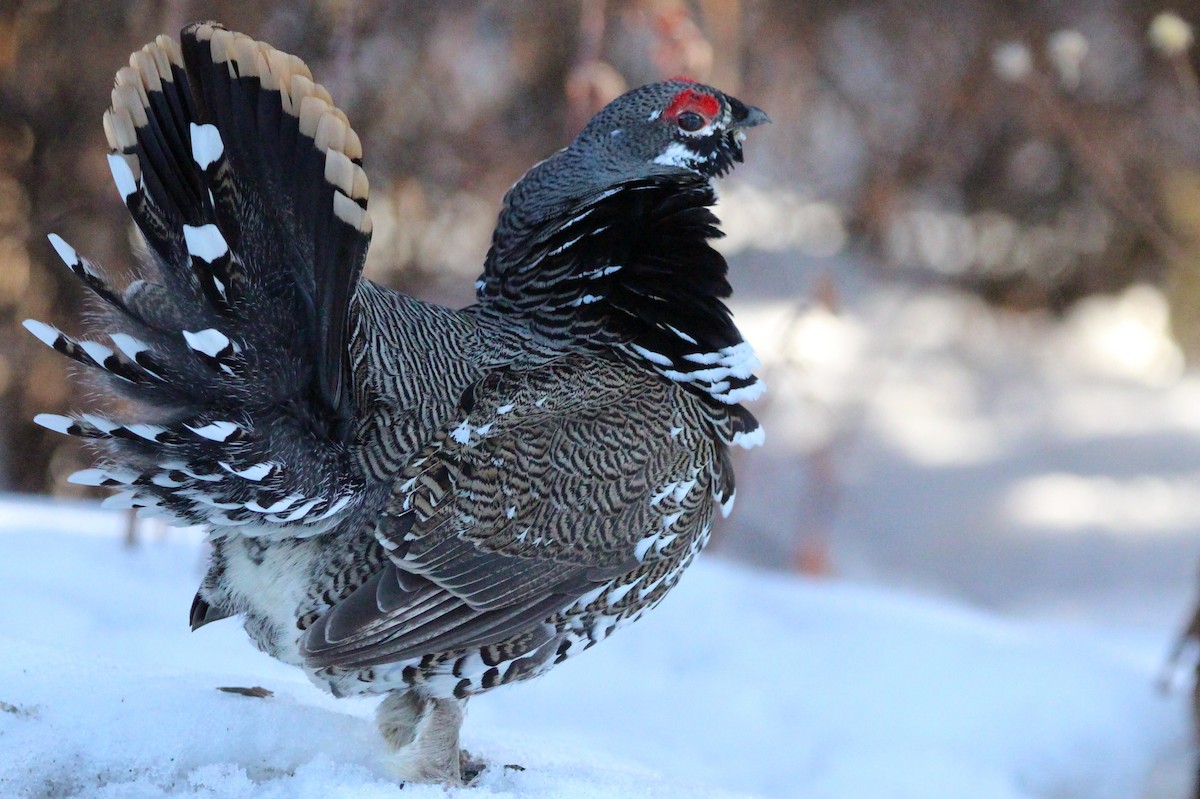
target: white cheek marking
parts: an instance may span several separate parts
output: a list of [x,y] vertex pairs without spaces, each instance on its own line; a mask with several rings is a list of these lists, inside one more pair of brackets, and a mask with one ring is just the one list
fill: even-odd
[[692,169],[695,163],[700,160],[690,148],[678,142],[672,142],[664,151],[652,161],[657,164]]

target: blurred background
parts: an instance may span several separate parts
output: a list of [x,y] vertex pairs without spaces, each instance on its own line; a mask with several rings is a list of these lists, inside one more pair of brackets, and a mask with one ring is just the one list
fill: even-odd
[[1109,624],[1129,635],[1164,642],[1188,613],[1200,552],[1200,109],[1191,21],[1200,21],[1200,2],[1155,3],[1138,0],[577,0],[319,1],[3,0],[0,17],[0,490],[82,496],[64,477],[88,460],[75,443],[31,425],[32,416],[86,405],[64,362],[19,328],[33,316],[72,329],[83,295],[45,240],[54,231],[110,270],[132,270],[130,225],[108,175],[101,121],[114,71],[144,42],[197,18],[214,18],[303,57],[348,115],[364,142],[375,232],[367,274],[374,279],[441,303],[468,305],[502,194],[528,167],[567,142],[595,111],[628,87],[682,73],[769,110],[775,124],[751,133],[745,164],[723,183],[721,205],[740,325],[759,351],[770,393],[754,407],[769,432],[765,448],[739,454],[739,508],[715,535],[713,551],[756,566],[910,587],[1008,613]]

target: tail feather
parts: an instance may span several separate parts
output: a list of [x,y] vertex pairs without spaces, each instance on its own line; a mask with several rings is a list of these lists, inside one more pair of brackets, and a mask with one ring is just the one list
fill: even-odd
[[31,319],[26,328],[48,345],[110,379],[110,387],[138,407],[140,415],[125,422],[94,414],[40,415],[36,421],[53,430],[97,442],[105,454],[103,463],[74,477],[83,484],[125,486],[111,501],[247,535],[308,535],[327,529],[353,508],[361,485],[347,453],[356,408],[345,384],[348,369],[347,318],[372,231],[360,140],[300,59],[208,22],[185,27],[181,46],[162,35],[133,55],[118,73],[104,124],[114,182],[144,240],[149,257],[139,277],[122,290],[56,235],[50,241],[72,272],[112,310],[103,321],[92,323],[90,338],[78,338]]

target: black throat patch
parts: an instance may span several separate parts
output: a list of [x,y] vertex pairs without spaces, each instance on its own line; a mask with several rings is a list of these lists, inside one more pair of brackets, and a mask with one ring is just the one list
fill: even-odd
[[674,174],[632,179],[576,199],[564,212],[532,224],[510,205],[502,213],[477,291],[480,304],[526,318],[532,329],[552,342],[588,346],[602,345],[649,366],[693,392],[726,406],[757,398],[764,388],[753,373],[759,362],[735,326],[723,299],[731,294],[726,260],[708,242],[722,235],[710,207],[716,199],[709,179]]

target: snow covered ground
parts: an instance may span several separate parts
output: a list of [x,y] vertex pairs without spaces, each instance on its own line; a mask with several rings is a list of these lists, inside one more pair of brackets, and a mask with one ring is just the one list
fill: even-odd
[[[1087,627],[1011,620],[902,592],[766,574],[706,556],[654,614],[540,680],[473,699],[465,732],[465,745],[492,765],[473,787],[450,792],[466,797],[782,797],[970,799],[1182,796],[1152,786],[1153,773],[1183,758],[1189,737],[1182,696],[1161,696],[1153,686],[1158,653],[1118,644]],[[120,546],[121,517],[93,506],[5,498],[0,507],[0,797],[435,797],[447,795],[441,787],[395,787],[375,763],[380,751],[367,700],[333,700],[308,684],[298,673],[254,651],[236,623],[222,622],[189,634],[185,619],[202,563],[202,542],[187,530],[151,537],[133,552]],[[264,699],[219,692],[221,686],[262,686],[274,694]]]

